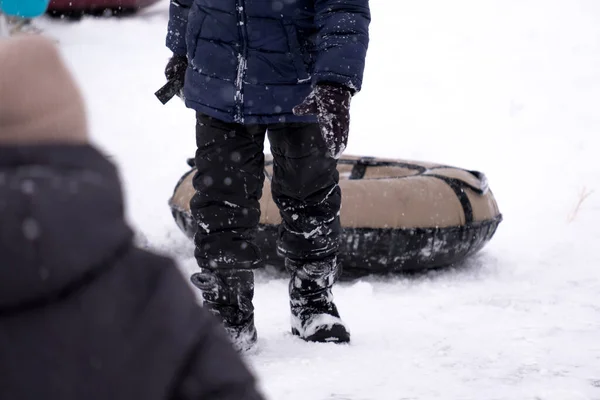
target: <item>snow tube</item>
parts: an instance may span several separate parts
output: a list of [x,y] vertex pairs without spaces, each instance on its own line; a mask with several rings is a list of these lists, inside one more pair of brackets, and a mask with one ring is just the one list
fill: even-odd
[[5,15],[23,18],[33,18],[38,17],[45,13],[49,0],[0,0],[0,9]]
[[[340,252],[343,268],[343,278],[352,278],[372,274],[420,271],[448,266],[458,263],[480,250],[493,236],[502,218],[494,197],[482,173],[432,163],[362,157],[343,156],[339,161],[340,185],[343,195],[341,215],[343,230]],[[272,158],[267,156],[265,168],[266,179],[261,202],[261,216],[257,240],[267,264],[284,269],[283,261],[276,253],[277,229],[281,219],[270,192],[270,182],[272,175]],[[190,212],[189,203],[193,194],[192,179],[196,171],[190,159],[191,169],[178,182],[169,203],[174,218],[178,226],[188,237],[193,238],[196,228]]]
[[63,13],[67,14],[77,12],[88,12],[95,13],[102,12],[106,10],[115,11],[134,11],[141,8],[149,6],[158,2],[158,0],[51,0],[48,9],[50,13],[55,15]]

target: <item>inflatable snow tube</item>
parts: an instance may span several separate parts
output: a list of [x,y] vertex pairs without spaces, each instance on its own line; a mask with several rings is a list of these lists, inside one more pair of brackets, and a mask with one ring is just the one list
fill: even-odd
[[[458,263],[480,250],[493,236],[502,218],[494,197],[482,173],[432,163],[362,157],[343,156],[339,161],[340,185],[343,195],[341,215],[343,230],[339,255],[343,264],[343,278],[352,278],[372,274],[420,271],[448,266]],[[283,260],[276,253],[277,230],[281,219],[270,192],[270,182],[272,174],[272,159],[267,155],[265,170],[266,178],[261,202],[261,216],[257,240],[267,264],[283,269]],[[189,203],[193,194],[192,179],[196,171],[190,159],[191,170],[184,175],[177,184],[169,204],[174,218],[179,228],[191,239],[196,229],[190,212]]]
[[158,2],[158,0],[51,0],[47,11],[52,15],[68,15],[76,13],[102,13],[106,11],[117,12],[125,12],[123,13],[133,12],[141,8],[149,6]]

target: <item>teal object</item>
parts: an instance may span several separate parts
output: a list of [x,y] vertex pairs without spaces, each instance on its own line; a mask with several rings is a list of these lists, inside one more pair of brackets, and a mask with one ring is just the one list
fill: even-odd
[[0,0],[0,9],[5,15],[26,18],[34,18],[43,15],[46,11],[50,0]]

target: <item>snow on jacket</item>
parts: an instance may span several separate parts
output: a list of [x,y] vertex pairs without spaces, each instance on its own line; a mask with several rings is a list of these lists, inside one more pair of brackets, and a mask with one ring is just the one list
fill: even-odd
[[184,92],[187,106],[221,120],[248,124],[286,122],[315,122],[314,116],[300,117],[292,115],[292,108],[303,101],[311,90],[311,86],[320,82],[331,82],[347,86],[355,91],[360,91],[368,42],[368,28],[370,21],[368,0],[171,0],[167,45],[176,55],[187,55],[189,61]]
[[124,221],[121,194],[116,170],[101,154],[88,145],[50,145],[0,146],[0,398],[13,400],[38,399],[84,400],[165,400],[259,400],[263,398],[256,392],[254,379],[228,341],[219,323],[196,303],[194,294],[172,261],[135,247],[132,243],[132,233]]

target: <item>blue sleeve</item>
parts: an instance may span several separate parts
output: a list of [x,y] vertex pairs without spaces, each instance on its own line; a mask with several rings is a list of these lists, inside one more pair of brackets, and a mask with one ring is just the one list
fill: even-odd
[[168,30],[166,40],[166,45],[175,55],[187,55],[186,36],[187,24],[189,11],[194,1],[195,0],[171,0],[170,5],[169,13]]
[[315,0],[315,22],[318,29],[317,40],[317,57],[313,74],[313,84],[324,82],[331,82],[344,85],[358,92],[361,88],[366,55],[369,39],[368,29],[371,20],[368,0]]

